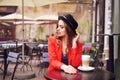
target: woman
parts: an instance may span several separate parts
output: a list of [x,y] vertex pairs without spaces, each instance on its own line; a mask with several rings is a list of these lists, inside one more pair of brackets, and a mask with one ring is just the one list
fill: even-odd
[[58,24],[56,30],[56,35],[51,37],[49,37],[48,42],[48,51],[50,62],[50,64],[48,68],[48,71],[51,70],[55,69],[62,70],[67,73],[68,73],[72,74],[77,73],[77,69],[76,68],[81,65],[81,61],[82,47],[82,43],[78,40],[79,36],[79,33],[76,32],[76,28],[78,27],[78,24],[71,14],[65,14],[67,15],[59,16],[58,19]]

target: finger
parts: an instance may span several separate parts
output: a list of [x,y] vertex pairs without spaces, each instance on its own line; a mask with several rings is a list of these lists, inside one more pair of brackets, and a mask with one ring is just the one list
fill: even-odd
[[76,37],[78,38],[80,34],[77,32],[77,36]]

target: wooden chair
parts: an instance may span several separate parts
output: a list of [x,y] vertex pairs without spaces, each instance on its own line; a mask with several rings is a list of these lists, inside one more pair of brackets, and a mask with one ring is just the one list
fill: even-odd
[[[15,63],[14,70],[13,69],[11,80],[15,79],[14,78],[15,73],[18,65],[19,64],[18,59],[19,61],[19,55],[21,54],[14,52],[10,52],[8,53],[7,62],[7,68],[6,66],[8,72],[8,67],[10,63],[11,61],[11,63]],[[4,76],[6,76],[5,74]]]

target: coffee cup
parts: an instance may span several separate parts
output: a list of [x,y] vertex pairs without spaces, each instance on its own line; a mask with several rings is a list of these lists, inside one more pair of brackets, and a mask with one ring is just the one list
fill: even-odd
[[90,55],[82,55],[82,67],[89,67],[90,59]]

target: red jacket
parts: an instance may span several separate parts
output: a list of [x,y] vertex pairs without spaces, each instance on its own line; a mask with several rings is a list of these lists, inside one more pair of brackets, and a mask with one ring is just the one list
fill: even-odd
[[[50,66],[49,64],[48,70],[51,70],[56,69],[60,70],[60,68],[63,63],[61,62],[62,52],[62,46],[61,42],[59,48],[56,43],[56,38],[54,37],[49,37],[48,40],[48,53],[50,61]],[[77,47],[75,48],[71,48],[68,54],[68,64],[73,66],[76,67],[80,66],[82,62],[81,58],[82,52],[82,44],[79,40],[77,43]]]

